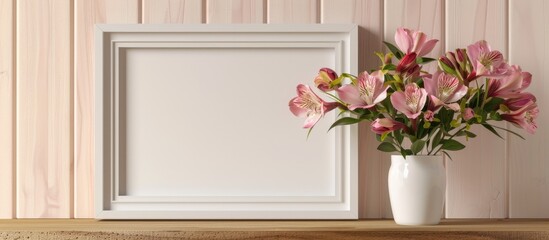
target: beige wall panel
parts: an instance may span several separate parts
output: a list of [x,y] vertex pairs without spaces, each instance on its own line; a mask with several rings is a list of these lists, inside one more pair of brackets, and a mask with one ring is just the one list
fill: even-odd
[[15,213],[14,210],[14,191],[15,187],[14,170],[14,140],[14,125],[15,114],[14,107],[14,64],[14,27],[14,0],[0,0],[0,194],[0,218],[13,218]]
[[203,23],[203,0],[143,0],[143,23]]
[[139,0],[75,0],[75,25],[74,45],[75,83],[74,89],[75,93],[74,130],[75,151],[74,163],[75,175],[74,216],[77,218],[88,218],[94,216],[94,123],[94,96],[95,92],[94,63],[94,24],[99,23],[138,23],[139,17]]
[[[468,146],[463,150],[452,154],[453,161],[447,160],[447,176],[448,180],[447,191],[446,217],[451,218],[505,218],[507,214],[506,166],[507,162],[506,148],[507,143],[482,127],[477,126],[472,130],[479,136],[464,143]],[[446,51],[453,51],[457,48],[465,48],[469,45],[479,40],[487,40],[493,49],[499,49],[507,59],[507,0],[460,0],[460,1],[446,1]],[[505,127],[505,123],[501,122],[498,126]],[[484,84],[482,79],[477,83]]]
[[319,0],[268,0],[267,19],[267,23],[318,23],[320,19],[319,18]]
[[17,4],[17,61],[16,65],[17,89],[17,218],[64,218],[71,217],[72,195],[72,90],[72,57],[71,12],[72,2],[68,0],[19,0]]
[[264,0],[207,0],[207,23],[264,23],[264,18]]
[[531,135],[523,131],[519,131],[525,137],[526,141],[511,135],[508,140],[509,168],[509,218],[549,218],[549,158],[548,160],[549,150],[547,136],[549,136],[549,128],[546,124],[549,120],[549,99],[547,94],[549,90],[548,80],[549,76],[549,2],[541,0],[512,0],[509,7],[510,11],[510,21],[509,31],[510,37],[509,56],[511,62],[521,66],[523,70],[531,72],[533,76],[532,83],[528,90],[536,95],[540,112],[537,120],[539,127],[535,135]]

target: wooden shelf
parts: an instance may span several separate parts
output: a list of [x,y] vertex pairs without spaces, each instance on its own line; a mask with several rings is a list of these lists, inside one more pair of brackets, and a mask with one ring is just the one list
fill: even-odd
[[89,219],[18,219],[16,220],[0,220],[0,239],[36,238],[45,239],[73,239],[77,237],[84,239],[165,239],[172,238],[195,239],[417,239],[438,239],[442,237],[449,239],[459,238],[468,239],[549,239],[549,220],[444,220],[440,225],[430,226],[398,226],[391,220],[328,221],[100,221]]

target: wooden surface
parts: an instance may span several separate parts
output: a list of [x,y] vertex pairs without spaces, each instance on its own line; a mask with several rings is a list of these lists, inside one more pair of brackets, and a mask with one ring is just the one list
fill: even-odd
[[[446,216],[450,218],[507,218],[507,208],[506,198],[507,194],[506,179],[507,156],[505,150],[507,145],[506,141],[499,138],[482,127],[475,126],[474,132],[479,136],[466,142],[466,149],[452,154],[453,161],[448,160],[446,165],[448,182],[447,191]],[[507,34],[506,30],[507,18],[507,0],[490,0],[486,1],[467,0],[463,1],[446,1],[446,51],[453,51],[457,48],[463,48],[477,41],[484,39],[490,44],[492,48],[500,50],[507,60]],[[544,81],[538,75],[533,81]],[[500,123],[499,127],[505,127],[505,123]],[[512,62],[517,65],[521,62]],[[482,80],[478,84],[484,84]]]
[[75,93],[74,102],[75,106],[74,119],[74,171],[75,175],[74,182],[74,215],[76,218],[83,217],[85,218],[94,216],[94,156],[94,101],[95,92],[94,75],[94,53],[93,49],[94,43],[94,23],[138,23],[139,19],[139,0],[75,0],[75,6],[74,62],[75,66],[74,85]]
[[509,42],[509,56],[512,62],[519,63],[534,75],[530,91],[536,95],[538,101],[540,112],[538,120],[539,127],[536,135],[531,135],[521,131],[527,138],[526,142],[513,136],[508,136],[509,178],[509,216],[515,218],[533,217],[542,218],[549,216],[549,167],[547,136],[549,136],[549,127],[545,125],[549,120],[549,99],[547,95],[549,88],[548,80],[549,76],[549,13],[549,2],[541,0],[534,0],[522,1],[512,0],[509,7],[510,11]]
[[13,42],[15,33],[13,17],[14,4],[12,0],[0,0],[0,95],[0,194],[0,218],[13,218],[15,212],[13,208],[15,186],[13,185],[14,181],[14,125],[15,114],[14,103],[15,103],[14,86],[14,42]]
[[373,239],[377,240],[396,239],[476,239],[480,240],[495,239],[549,239],[549,221],[500,221],[448,220],[434,226],[400,226],[389,220],[378,221],[249,221],[104,221],[81,219],[77,220],[0,220],[0,238],[5,239],[168,239],[296,239]]
[[71,0],[22,0],[17,2],[17,73],[17,143],[17,217],[24,218],[64,218],[71,217],[72,207],[72,134],[72,55]]
[[[359,70],[373,69],[380,63],[372,53],[382,48],[380,40],[394,42],[394,30],[399,26],[417,28],[441,40],[434,53],[463,47],[475,40],[486,39],[509,59],[534,75],[531,90],[536,93],[540,104],[540,127],[536,135],[525,134],[527,141],[505,134],[506,140],[502,140],[481,129],[478,138],[468,142],[465,150],[455,154],[454,161],[448,162],[448,184],[446,216],[461,218],[549,217],[549,162],[544,139],[549,133],[542,123],[546,122],[548,109],[544,95],[549,89],[545,81],[549,76],[548,58],[549,26],[549,2],[542,0],[245,0],[9,0],[0,0],[0,193],[0,218],[23,217],[91,217],[93,209],[93,91],[92,27],[94,22],[113,23],[131,22],[140,23],[353,23],[360,25]],[[390,165],[389,155],[376,151],[377,142],[366,123],[359,126],[360,142],[360,218],[391,218],[387,189],[387,171]]]
[[373,232],[380,231],[396,232],[401,231],[409,232],[418,231],[477,231],[481,232],[496,231],[540,231],[549,232],[549,220],[443,220],[440,225],[424,226],[404,226],[395,224],[393,220],[368,220],[346,221],[101,221],[89,219],[73,219],[69,220],[53,219],[18,219],[16,220],[0,220],[0,232],[11,231],[369,231]]

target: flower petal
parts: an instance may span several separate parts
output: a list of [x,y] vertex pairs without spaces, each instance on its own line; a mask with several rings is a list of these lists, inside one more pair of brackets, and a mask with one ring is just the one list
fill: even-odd
[[436,96],[438,95],[437,91],[438,87],[438,80],[439,76],[441,73],[440,71],[436,71],[431,77],[424,77],[424,86],[428,94]]
[[465,96],[468,90],[468,89],[466,86],[462,85],[460,85],[455,91],[446,101],[448,103],[450,103],[455,102],[459,100],[464,96]]
[[390,97],[391,102],[396,110],[397,110],[403,113],[410,118],[413,114],[413,113],[409,107],[406,103],[405,98],[405,94],[402,92],[394,92]]
[[431,52],[434,48],[437,45],[435,44],[439,41],[436,39],[432,39],[426,42],[425,42],[423,46],[418,54],[418,56],[424,56]]
[[290,110],[295,116],[300,117],[304,117],[307,115],[307,111],[309,110],[300,107],[301,103],[301,99],[298,97],[294,97],[296,98],[291,99],[289,103],[289,106]]
[[395,41],[400,50],[404,52],[405,54],[410,52],[412,44],[412,39],[407,30],[408,29],[402,28],[398,28],[395,34]]
[[348,84],[343,86],[336,90],[341,100],[349,104],[350,104],[349,109],[353,110],[357,108],[362,108],[366,106],[366,102],[361,98],[360,99],[360,94],[356,86]]
[[303,128],[310,128],[312,127],[320,120],[321,116],[320,114],[312,114],[308,116],[303,126]]

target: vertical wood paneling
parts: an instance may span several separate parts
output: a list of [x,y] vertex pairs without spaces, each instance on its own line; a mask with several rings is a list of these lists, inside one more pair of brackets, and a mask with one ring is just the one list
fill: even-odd
[[[406,28],[419,30],[424,32],[431,38],[439,39],[437,46],[426,56],[437,58],[444,53],[444,5],[444,0],[387,0],[385,7],[385,40],[394,43],[394,35],[398,27],[406,27]],[[433,62],[425,66],[425,70],[430,71],[436,70],[437,66],[436,62]]]
[[207,0],[207,23],[264,23],[264,9],[263,0]]
[[270,23],[318,23],[320,19],[319,18],[319,1],[317,0],[268,0],[268,6],[267,13],[268,11],[267,22]]
[[513,218],[547,218],[549,214],[549,168],[547,136],[549,136],[549,128],[546,124],[549,120],[549,99],[547,95],[549,88],[548,80],[549,76],[549,22],[549,2],[542,0],[534,0],[522,1],[512,0],[509,7],[510,13],[510,24],[509,28],[510,40],[509,46],[510,62],[521,66],[524,71],[530,71],[533,75],[532,85],[526,90],[536,95],[540,110],[538,120],[539,127],[535,135],[528,134],[524,131],[520,131],[528,140],[523,140],[511,135],[509,137],[508,149],[509,157],[509,176],[510,204],[509,215]]
[[[454,161],[447,161],[448,184],[447,195],[446,212],[447,218],[503,218],[507,216],[506,198],[507,194],[506,185],[506,140],[500,139],[481,127],[475,127],[472,132],[478,133],[478,137],[466,142],[466,149],[452,154]],[[493,49],[499,49],[507,58],[507,0],[463,0],[459,1],[446,1],[446,50],[453,50],[457,48],[463,48],[479,40],[487,40]],[[505,127],[505,123],[500,123],[499,126]],[[481,78],[479,85],[485,83]]]
[[[383,21],[382,16],[383,8],[382,0],[324,0],[321,3],[321,23],[354,23],[359,25],[359,71],[369,70],[378,67],[380,62],[373,52],[382,50]],[[360,123],[359,129],[359,218],[381,218],[386,216],[386,212],[379,211],[385,208],[386,202],[381,202],[381,196],[388,191],[380,189],[380,183],[386,180],[387,173],[384,174],[380,171],[384,161],[390,161],[388,155],[378,151],[375,136],[370,130],[368,123]]]
[[14,58],[14,46],[13,42],[14,36],[14,24],[13,20],[14,4],[14,0],[0,0],[0,218],[12,218],[14,215],[14,191],[15,187],[14,176],[14,115],[14,74],[13,70],[14,66],[13,62]]
[[203,0],[143,0],[143,23],[203,23]]
[[[509,55],[511,63],[521,65],[525,71],[533,72],[534,80],[529,90],[537,95],[540,106],[539,129],[536,135],[525,134],[526,141],[507,135],[507,142],[480,128],[474,129],[480,136],[469,141],[465,150],[453,154],[454,161],[447,161],[448,183],[446,216],[450,218],[500,218],[508,216],[515,218],[549,217],[549,164],[543,156],[547,155],[543,140],[549,133],[542,125],[549,117],[543,93],[549,91],[549,86],[542,81],[549,77],[549,48],[547,44],[549,40],[549,3],[543,0],[283,0],[7,0],[0,0],[0,194],[0,218],[71,217],[73,208],[75,217],[93,217],[94,137],[93,24],[98,23],[150,23],[353,23],[360,25],[359,70],[370,70],[380,65],[372,52],[382,50],[381,40],[394,42],[394,31],[400,26],[421,30],[441,41],[430,56],[436,56],[448,50],[465,47],[477,40],[486,39],[493,47]],[[367,124],[361,124],[359,128],[360,186],[360,218],[391,218],[387,189],[387,172],[390,165],[389,155],[376,150],[377,143]]]
[[72,172],[72,118],[71,77],[72,73],[71,52],[72,47],[71,34],[71,0],[19,0],[17,4],[17,62],[16,66],[17,88],[17,218],[65,218],[71,216]]
[[76,0],[75,5],[75,33],[74,37],[75,45],[74,55],[75,71],[75,115],[74,119],[75,149],[75,181],[74,214],[75,218],[88,218],[94,216],[94,115],[94,91],[95,87],[93,74],[94,70],[94,23],[138,23],[139,15],[138,0]]

